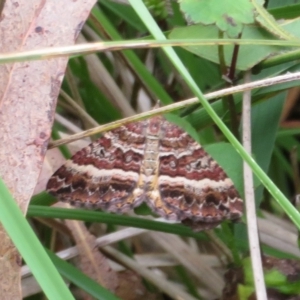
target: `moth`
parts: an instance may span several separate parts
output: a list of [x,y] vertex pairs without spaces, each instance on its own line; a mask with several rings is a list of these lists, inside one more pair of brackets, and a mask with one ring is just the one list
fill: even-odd
[[154,213],[169,220],[180,221],[196,230],[210,229],[227,219],[236,220],[242,216],[243,202],[234,186],[232,181],[214,159],[204,151],[203,147],[182,129],[161,116],[156,116],[149,119],[127,124],[106,133],[96,141],[79,151],[53,174],[47,185],[47,191],[60,200],[78,206],[97,208],[116,213],[124,213],[145,202]]

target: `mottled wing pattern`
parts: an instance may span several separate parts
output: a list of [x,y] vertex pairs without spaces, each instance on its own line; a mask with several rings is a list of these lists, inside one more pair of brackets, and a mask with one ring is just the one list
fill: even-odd
[[[159,151],[159,164],[158,181],[157,185],[160,195],[162,203],[169,208],[171,219],[175,219],[180,220],[189,225],[204,224],[204,230],[216,225],[226,219],[238,219],[242,214],[242,208],[243,204],[231,180],[213,158],[205,152],[203,148],[184,131],[176,125],[166,121],[161,126],[161,135]],[[161,210],[157,212],[167,218],[169,217]]]
[[102,137],[77,153],[53,174],[47,185],[47,191],[58,198],[61,201],[65,201],[77,206],[82,206],[100,208],[114,212],[124,212],[140,204],[143,200],[143,193],[138,186],[138,182],[140,170],[144,155],[145,139],[145,122],[135,122],[108,132]]
[[76,205],[103,209],[114,212],[124,212],[141,204],[144,200],[154,212],[168,219],[180,221],[190,226],[196,230],[210,229],[226,219],[238,219],[242,214],[242,202],[231,180],[213,158],[205,152],[203,148],[179,127],[158,116],[145,121],[131,123],[109,132],[99,139],[77,153],[53,174],[47,185],[47,191],[62,201],[66,201]]

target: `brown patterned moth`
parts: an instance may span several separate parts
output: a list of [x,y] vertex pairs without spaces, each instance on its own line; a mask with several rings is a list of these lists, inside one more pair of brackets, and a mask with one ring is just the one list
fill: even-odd
[[147,120],[130,123],[108,132],[96,141],[79,151],[53,174],[47,185],[47,191],[62,201],[68,202],[74,205],[92,208],[100,208],[107,211],[118,213],[123,213],[138,206],[144,202],[151,208],[153,212],[167,219],[180,221],[198,230],[213,228],[225,219],[237,220],[242,216],[243,202],[234,186],[232,181],[218,164],[194,139],[178,126],[169,122],[163,116],[156,116]]

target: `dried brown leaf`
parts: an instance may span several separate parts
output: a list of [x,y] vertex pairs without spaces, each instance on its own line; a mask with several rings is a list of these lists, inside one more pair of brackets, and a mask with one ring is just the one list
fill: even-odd
[[78,221],[66,220],[66,224],[71,231],[77,246],[79,253],[78,257],[79,259],[78,265],[81,270],[87,275],[96,281],[104,287],[108,289],[113,292],[115,291],[118,285],[118,277],[117,273],[112,270],[108,262],[108,260],[98,249],[96,245],[96,238],[91,234],[89,232],[83,222]]
[[[56,59],[14,63],[0,65],[0,138],[1,142],[0,149],[0,175],[8,187],[21,209],[25,213],[39,175],[50,135],[56,101],[67,62],[67,57]],[[95,1],[93,0],[64,2],[56,0],[22,0],[18,1],[6,1],[0,17],[1,24],[0,29],[0,45],[2,54],[26,50],[38,49],[53,46],[60,46],[73,44]],[[13,244],[1,226],[0,235],[2,242],[0,246],[0,294],[3,299],[21,299],[19,275],[20,258]]]
[[130,270],[126,270],[126,271],[121,272],[117,275],[119,275],[119,285],[116,291],[116,294],[120,299],[125,300],[137,300],[144,299],[151,300],[158,299],[158,294],[154,294],[149,292],[145,287],[142,281],[142,277]]
[[[66,224],[71,231],[77,246],[79,253],[78,258],[78,266],[85,274],[92,278],[100,284],[115,293],[120,299],[127,300],[132,300],[147,299],[152,300],[156,299],[156,295],[149,292],[147,290],[143,284],[142,277],[130,270],[128,270],[118,273],[112,270],[108,262],[108,260],[98,249],[96,245],[96,238],[88,231],[83,222],[68,220],[66,220]],[[85,299],[91,299],[89,296],[85,295]]]
[[53,173],[59,166],[65,162],[65,158],[63,156],[61,152],[58,148],[54,148],[47,151],[42,167],[38,181],[35,187],[33,195],[37,194],[45,190],[46,186],[47,183],[50,177]]

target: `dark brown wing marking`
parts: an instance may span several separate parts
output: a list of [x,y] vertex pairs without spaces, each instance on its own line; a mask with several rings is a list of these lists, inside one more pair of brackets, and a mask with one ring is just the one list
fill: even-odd
[[102,137],[77,153],[53,174],[47,185],[47,191],[58,198],[61,201],[65,201],[78,206],[97,207],[110,211],[117,212],[123,212],[137,205],[143,200],[140,191],[136,190],[141,166],[142,162],[145,142],[145,137],[143,133],[145,129],[142,121],[118,128],[107,133]]
[[225,219],[238,219],[242,214],[242,202],[231,180],[213,158],[205,152],[203,148],[196,142],[185,132],[175,125],[165,121],[162,128],[163,136],[160,142],[159,159],[158,187],[162,201],[171,211],[177,215],[178,220],[191,220],[185,223],[196,222],[202,222],[217,223]]

